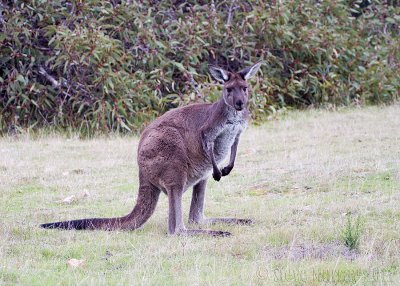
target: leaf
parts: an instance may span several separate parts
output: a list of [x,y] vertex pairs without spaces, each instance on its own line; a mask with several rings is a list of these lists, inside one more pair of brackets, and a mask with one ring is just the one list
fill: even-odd
[[85,262],[85,260],[81,259],[77,259],[71,258],[73,259],[68,260],[67,264],[71,267],[74,268],[79,268],[83,266],[84,266]]
[[132,132],[132,130],[127,126],[123,120],[120,122],[122,127],[130,132]]
[[24,83],[25,83],[25,79],[20,73],[16,78],[19,82]]
[[392,18],[388,17],[384,20],[387,20],[385,21],[392,24],[396,24],[396,21]]
[[178,62],[173,61],[171,62],[174,66],[179,67],[177,68],[181,71],[185,71],[185,69],[183,65],[182,64]]
[[59,201],[60,202],[66,204],[70,204],[76,200],[76,196],[74,195],[70,195],[72,196],[69,196],[65,198],[64,199]]

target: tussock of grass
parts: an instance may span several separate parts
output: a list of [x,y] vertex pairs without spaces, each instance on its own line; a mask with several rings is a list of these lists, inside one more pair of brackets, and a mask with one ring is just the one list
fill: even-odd
[[362,233],[362,221],[360,216],[353,220],[350,214],[348,214],[346,224],[342,232],[341,238],[345,246],[346,246],[351,250],[357,250],[359,246]]
[[[231,175],[218,182],[210,181],[208,185],[206,215],[211,216],[252,217],[257,223],[251,227],[218,225],[210,227],[233,232],[233,237],[220,239],[205,237],[170,237],[166,234],[167,224],[167,199],[162,195],[154,215],[142,229],[134,232],[72,231],[57,231],[38,229],[39,223],[75,218],[117,216],[125,214],[134,206],[138,183],[136,160],[137,138],[121,137],[99,138],[85,141],[46,135],[32,140],[27,137],[0,139],[0,260],[0,285],[183,285],[283,285],[326,285],[326,283],[348,285],[392,285],[399,280],[400,266],[400,172],[400,105],[334,112],[314,111],[289,113],[286,118],[248,129],[241,141],[236,165]],[[347,212],[362,217],[365,222],[362,235],[355,256],[341,240]],[[85,261],[82,267],[72,268],[66,263],[71,259],[80,259]],[[187,216],[190,201],[190,190],[184,196],[184,208]],[[63,203],[62,199],[73,195],[76,199],[72,203]]]

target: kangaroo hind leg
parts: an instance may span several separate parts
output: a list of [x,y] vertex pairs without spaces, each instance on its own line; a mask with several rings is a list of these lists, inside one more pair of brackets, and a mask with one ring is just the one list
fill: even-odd
[[206,185],[207,180],[202,180],[193,187],[193,193],[190,210],[189,217],[189,223],[202,224],[213,224],[218,223],[233,224],[248,225],[252,225],[253,221],[250,219],[230,218],[226,217],[216,218],[206,218],[204,215],[205,193]]
[[214,236],[229,236],[230,234],[229,232],[209,230],[197,229],[187,229],[184,225],[182,213],[182,202],[183,188],[169,188],[167,191],[168,194],[169,206],[168,233],[171,235],[200,235],[202,234]]

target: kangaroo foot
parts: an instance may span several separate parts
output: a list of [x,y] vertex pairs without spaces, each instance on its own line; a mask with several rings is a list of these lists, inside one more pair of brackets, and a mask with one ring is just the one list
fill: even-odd
[[200,223],[211,224],[221,223],[230,224],[249,225],[253,225],[254,223],[255,222],[251,219],[247,219],[231,218],[206,218]]
[[181,230],[175,234],[183,236],[196,235],[209,235],[215,237],[227,237],[232,235],[230,232],[222,231],[209,230],[193,229],[184,229],[186,230]]

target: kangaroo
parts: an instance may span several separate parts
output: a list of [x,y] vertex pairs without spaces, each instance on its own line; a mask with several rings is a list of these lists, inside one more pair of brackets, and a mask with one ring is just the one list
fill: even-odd
[[[136,204],[131,212],[126,216],[114,218],[93,218],[42,224],[41,227],[49,229],[66,229],[133,230],[142,226],[154,212],[161,191],[168,196],[169,205],[168,226],[168,233],[172,235],[187,235],[206,234],[214,236],[229,236],[229,232],[200,229],[187,229],[184,224],[182,213],[182,196],[187,189],[193,186],[193,191],[189,215],[189,223],[196,224],[222,223],[237,224],[252,224],[252,220],[248,219],[226,218],[205,218],[204,213],[205,192],[207,180],[211,174],[216,181],[229,174],[234,166],[238,143],[242,131],[246,128],[249,115],[248,106],[249,93],[247,80],[255,75],[261,66],[261,61],[236,73],[229,72],[217,66],[209,66],[209,71],[214,78],[223,84],[222,97],[215,103],[194,104],[171,110],[155,120],[143,131],[139,142],[137,159],[139,168],[139,189]],[[230,152],[229,164],[220,170],[219,166]]]

